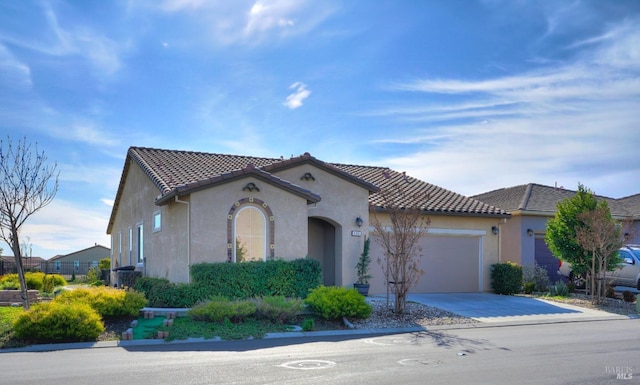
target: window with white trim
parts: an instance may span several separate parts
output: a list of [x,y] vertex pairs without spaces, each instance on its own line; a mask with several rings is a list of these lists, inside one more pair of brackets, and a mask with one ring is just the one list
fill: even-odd
[[143,224],[141,223],[137,225],[137,263],[144,263],[144,241]]
[[153,232],[157,232],[161,231],[162,223],[161,218],[162,220],[161,211],[157,211],[153,213]]

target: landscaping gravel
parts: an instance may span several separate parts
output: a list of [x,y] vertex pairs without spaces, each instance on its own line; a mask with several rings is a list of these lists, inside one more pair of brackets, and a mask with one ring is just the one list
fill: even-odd
[[373,307],[373,311],[370,318],[362,320],[350,320],[356,329],[398,328],[403,327],[422,327],[438,325],[466,324],[479,322],[479,321],[452,313],[441,309],[407,301],[404,314],[396,315],[392,302],[387,306],[386,300],[372,299],[367,300]]

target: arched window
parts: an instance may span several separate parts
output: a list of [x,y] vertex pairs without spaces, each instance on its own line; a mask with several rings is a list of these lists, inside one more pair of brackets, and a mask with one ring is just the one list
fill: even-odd
[[267,236],[266,219],[264,213],[258,208],[252,205],[243,206],[237,211],[234,222],[234,262],[259,261],[265,261],[267,254],[266,245],[267,247]]

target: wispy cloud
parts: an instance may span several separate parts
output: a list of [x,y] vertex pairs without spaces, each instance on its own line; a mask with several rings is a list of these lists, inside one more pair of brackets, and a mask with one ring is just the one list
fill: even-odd
[[208,29],[211,37],[216,43],[225,45],[240,44],[260,44],[267,41],[305,34],[314,29],[336,11],[335,7],[329,2],[314,2],[306,0],[240,0],[232,2],[218,1],[186,0],[167,0],[156,6],[160,11],[171,13],[185,13]]
[[[406,171],[420,178],[462,193],[473,194],[496,188],[531,182],[552,184],[556,181],[566,186],[575,187],[579,181],[605,194],[613,175],[621,177],[632,172],[640,173],[640,162],[635,161],[634,148],[640,139],[637,123],[640,118],[640,39],[640,24],[626,22],[574,47],[582,47],[573,61],[557,66],[542,68],[508,76],[485,79],[418,79],[414,81],[391,84],[395,92],[412,92],[425,95],[425,103],[400,105],[371,112],[374,116],[392,119],[401,127],[393,136],[377,138],[375,143],[394,143],[412,147],[405,156],[388,157],[380,162]],[[453,101],[448,105],[430,103],[429,94],[447,95]],[[586,167],[591,170],[588,175],[580,174]],[[451,174],[461,176],[452,182]]]
[[89,63],[96,76],[112,75],[122,68],[121,54],[129,49],[128,42],[121,44],[90,27],[79,23],[73,24],[61,23],[56,8],[48,2],[43,2],[40,7],[34,7],[29,11],[41,14],[42,25],[39,29],[25,29],[19,32],[13,31],[3,33],[0,26],[0,41],[24,48],[41,55],[64,57],[74,61],[79,57]]
[[303,101],[309,97],[311,93],[311,91],[307,89],[305,84],[300,82],[295,82],[288,88],[294,90],[293,94],[288,95],[284,104],[287,108],[294,109],[301,107],[303,105]]
[[5,85],[7,87],[23,90],[31,88],[32,84],[31,71],[28,65],[16,59],[14,55],[7,49],[5,45],[0,43],[0,83]]

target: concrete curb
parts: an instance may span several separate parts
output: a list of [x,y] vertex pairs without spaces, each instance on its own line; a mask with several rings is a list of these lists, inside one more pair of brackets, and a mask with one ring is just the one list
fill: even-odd
[[[297,331],[276,333],[268,333],[263,339],[297,338],[304,337],[354,336],[369,335],[385,335],[409,333],[416,333],[434,331],[453,330],[479,328],[515,327],[550,324],[607,321],[615,320],[620,321],[640,319],[640,315],[636,316],[619,316],[588,318],[568,320],[558,320],[510,322],[473,323],[429,326],[428,328],[420,327],[398,328],[354,329],[301,332]],[[191,338],[184,340],[177,340],[168,342],[160,339],[122,340],[91,342],[31,345],[23,348],[0,349],[0,353],[35,352],[43,352],[92,348],[137,347],[143,346],[174,345],[209,342],[222,342],[221,338],[217,337],[212,339],[196,338]]]

